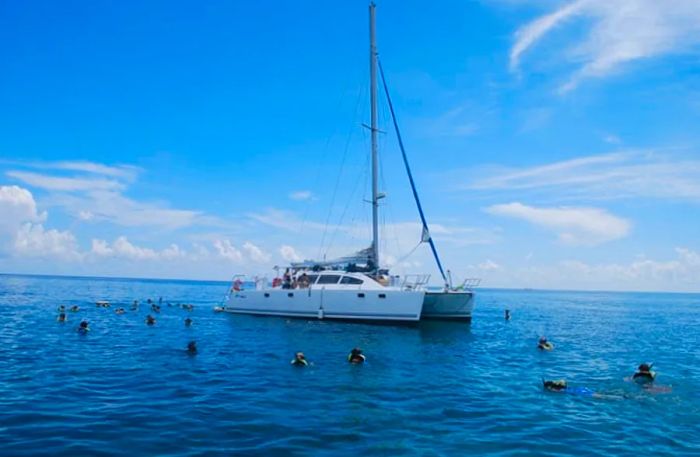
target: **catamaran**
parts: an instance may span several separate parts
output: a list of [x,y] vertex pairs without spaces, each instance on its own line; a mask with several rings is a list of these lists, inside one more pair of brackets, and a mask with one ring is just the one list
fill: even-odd
[[[382,321],[417,321],[423,319],[443,319],[471,321],[474,298],[474,288],[479,285],[477,279],[469,279],[453,287],[451,275],[444,270],[431,235],[415,185],[389,93],[384,73],[378,58],[375,35],[375,4],[369,3],[370,55],[371,168],[372,186],[372,242],[370,247],[351,255],[332,260],[316,261],[311,260],[289,264],[281,278],[278,269],[276,276],[271,282],[266,278],[257,278],[249,282],[242,274],[235,276],[223,310],[229,313],[327,319]],[[405,167],[422,225],[422,242],[428,243],[443,281],[440,287],[429,287],[430,275],[424,274],[400,276],[392,276],[388,269],[381,268],[379,253],[379,202],[385,196],[379,191],[378,174],[377,75],[379,71]]]

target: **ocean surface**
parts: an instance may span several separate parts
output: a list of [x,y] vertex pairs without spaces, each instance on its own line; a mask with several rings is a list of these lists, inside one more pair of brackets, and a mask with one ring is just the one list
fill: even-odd
[[[700,455],[700,295],[479,290],[473,323],[426,322],[411,326],[371,325],[228,315],[212,311],[226,293],[226,283],[12,276],[1,275],[0,284],[0,454],[36,456],[125,455],[492,455],[496,456],[557,455],[585,456]],[[596,398],[544,392],[541,378],[566,378],[571,386],[587,387],[610,397]],[[640,362],[654,362],[659,390],[651,392],[625,380]],[[155,327],[145,326],[144,317],[151,312],[145,300],[164,298]],[[364,366],[349,366],[345,356],[354,345],[363,348],[368,360]],[[314,366],[298,368],[289,365],[295,351],[304,351]],[[62,324],[56,321],[60,304],[81,307]],[[539,335],[546,335],[556,346],[550,353],[536,350]],[[85,336],[75,331],[81,319],[89,320],[91,331]],[[184,349],[189,341],[196,340],[200,352],[190,356]],[[95,300],[110,300],[110,309],[96,308]],[[193,303],[192,312],[168,304]],[[142,302],[139,311],[129,311],[133,299]],[[502,318],[506,307],[513,313],[509,323]],[[195,321],[189,329],[183,323],[188,315]],[[124,315],[114,313],[118,305],[128,309]]]

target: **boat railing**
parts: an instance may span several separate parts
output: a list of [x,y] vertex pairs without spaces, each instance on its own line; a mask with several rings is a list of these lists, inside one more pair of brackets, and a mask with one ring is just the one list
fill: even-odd
[[247,290],[261,290],[265,289],[269,287],[269,281],[267,276],[257,276],[259,275],[252,276],[241,274],[237,275],[234,275],[231,286],[230,290],[233,292],[237,292]]
[[467,278],[462,282],[463,283],[454,289],[457,290],[466,290],[470,291],[474,289],[479,286],[481,282],[481,278]]
[[406,290],[416,290],[424,288],[428,283],[430,279],[431,275],[429,274],[411,274],[409,275],[405,275],[401,283],[401,289]]

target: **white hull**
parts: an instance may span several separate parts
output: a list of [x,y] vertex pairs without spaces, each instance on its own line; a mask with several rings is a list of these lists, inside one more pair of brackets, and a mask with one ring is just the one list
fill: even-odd
[[421,319],[436,319],[459,320],[471,321],[474,304],[474,292],[468,291],[430,292],[430,291],[425,294]]
[[353,290],[316,288],[298,289],[287,289],[276,288],[264,290],[249,290],[232,293],[226,304],[224,310],[229,313],[328,319],[363,320],[382,321],[418,321],[421,316],[425,292],[421,291],[409,291],[387,288],[383,290],[365,289],[357,288]]

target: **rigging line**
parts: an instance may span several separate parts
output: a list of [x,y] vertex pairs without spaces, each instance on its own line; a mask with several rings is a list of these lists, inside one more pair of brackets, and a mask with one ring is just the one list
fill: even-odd
[[[318,253],[319,258],[323,252],[323,249],[333,208],[337,194],[340,182],[345,165],[354,128],[351,128],[347,138],[342,157],[340,168],[336,180],[328,212],[326,219]],[[357,105],[359,106],[359,95]]]
[[418,209],[424,230],[428,235],[428,241],[434,257],[442,277],[447,285],[448,281],[443,268],[430,232],[428,226],[416,188],[403,143],[398,124],[393,107],[381,62],[377,57],[377,62],[382,81],[383,86],[390,112],[392,117],[393,123],[403,160],[412,190],[415,202]]
[[[335,123],[332,133],[327,138],[323,148],[321,156],[316,173],[316,175],[312,189],[315,191],[318,187],[324,163],[329,154],[328,153],[329,147],[332,139],[338,130],[338,124]],[[303,233],[304,228],[307,221],[311,206],[311,199],[307,199],[299,232],[299,233]],[[365,90],[364,86],[361,86],[355,103],[354,114],[354,118],[357,118],[358,108],[359,110],[360,101],[364,96]],[[342,103],[346,93],[348,92],[346,87],[342,92],[336,106],[336,111],[338,111]]]
[[400,266],[398,265],[407,259],[413,254],[414,254],[417,249],[422,243],[422,241],[419,241],[408,253],[396,261],[396,266]]
[[336,236],[339,231],[349,207],[358,188],[361,181],[360,179],[356,180],[353,188],[345,206],[341,214],[338,224],[332,234],[325,252],[326,256],[328,253],[335,240]]

